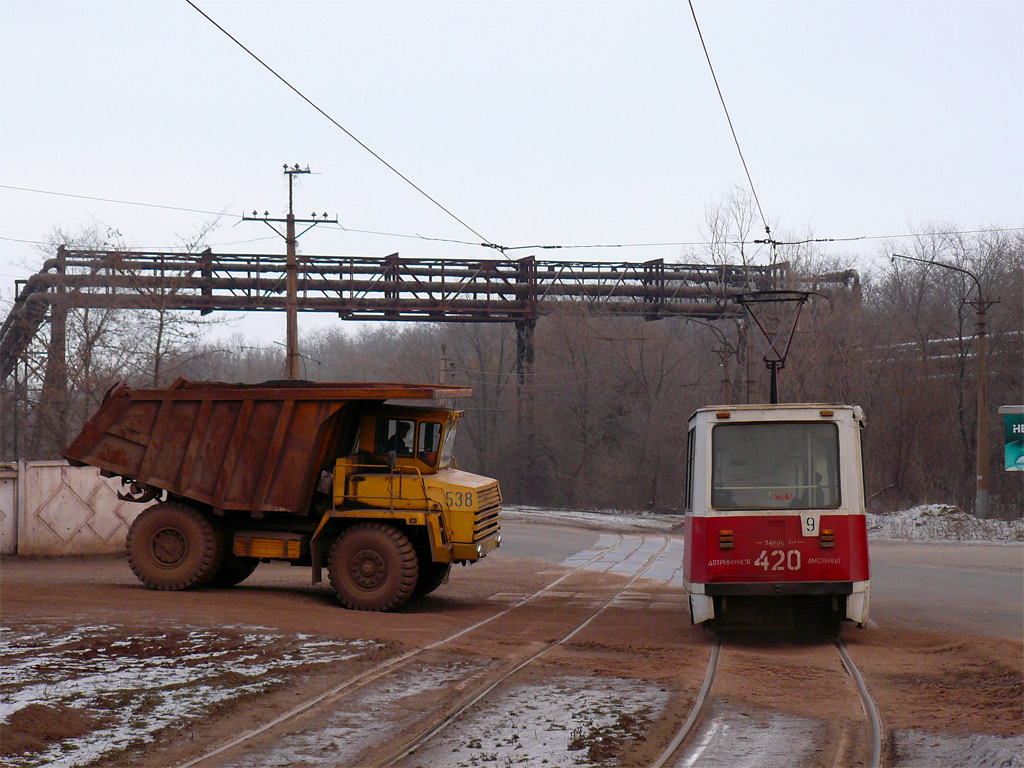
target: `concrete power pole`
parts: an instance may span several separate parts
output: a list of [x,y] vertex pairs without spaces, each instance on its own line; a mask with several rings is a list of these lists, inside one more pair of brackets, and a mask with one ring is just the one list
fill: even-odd
[[[293,183],[295,175],[311,173],[309,167],[302,168],[297,164],[290,166],[285,164],[283,168],[289,182],[288,199],[288,214],[284,219],[270,217],[268,211],[260,218],[255,210],[251,217],[243,215],[244,221],[262,221],[286,240],[286,339],[287,379],[296,380],[300,378],[299,367],[300,356],[298,344],[297,310],[298,274],[297,241],[300,236],[319,223],[337,223],[337,218],[329,219],[325,212],[319,219],[314,212],[311,219],[295,219],[293,207]],[[302,232],[296,234],[296,223],[309,224]],[[285,233],[281,233],[274,223],[285,223]]]

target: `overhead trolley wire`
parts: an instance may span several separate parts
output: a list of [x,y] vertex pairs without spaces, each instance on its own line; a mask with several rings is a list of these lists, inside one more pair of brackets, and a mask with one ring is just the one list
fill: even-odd
[[349,233],[364,234],[391,237],[424,240],[422,241],[440,242],[463,245],[494,247],[498,246],[488,246],[485,244],[471,241],[449,238],[426,236],[416,233],[398,233],[352,228],[335,222],[333,226],[327,225],[325,229],[337,229]]
[[584,249],[648,247],[672,247],[687,246],[708,245],[706,241],[699,242],[659,242],[637,243],[591,244],[545,244],[510,246],[506,246],[502,249],[506,251],[517,250],[527,250]]
[[184,0],[201,15],[284,84],[314,109],[410,186],[460,224],[483,241],[480,245],[501,250],[501,248],[489,240],[422,189],[347,129],[293,85],[208,15],[191,0]]
[[[710,245],[708,240],[695,241],[608,243],[546,244],[503,246],[487,245],[473,241],[429,236],[413,233],[403,233],[353,228],[338,223],[328,222],[323,227],[329,230],[333,229],[350,233],[448,243],[460,245],[493,247],[503,251],[534,250],[603,249],[703,246]],[[925,235],[967,235],[1024,231],[1024,227],[990,227],[966,230],[945,230],[934,232],[927,231],[897,234],[810,238],[788,241],[778,241],[769,239],[739,240],[725,240],[726,244],[735,245],[757,244],[796,245],[815,243],[832,243],[913,238]],[[0,189],[126,205],[227,217],[234,219],[242,219],[236,214],[185,207],[64,192],[4,184],[0,184]],[[46,241],[0,236],[0,240],[42,245],[49,245]],[[216,244],[214,245],[230,245],[276,239],[275,235],[262,238],[256,238]]]
[[766,235],[771,236],[770,228],[760,202],[746,161],[744,156],[727,106],[706,46],[695,11],[692,0],[689,0],[689,5],[700,41],[717,91],[727,119],[731,133],[750,186],[751,190],[765,229]]

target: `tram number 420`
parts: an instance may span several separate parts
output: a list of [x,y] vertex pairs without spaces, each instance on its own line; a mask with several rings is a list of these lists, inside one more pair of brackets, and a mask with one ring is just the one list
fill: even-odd
[[755,561],[753,565],[762,567],[764,571],[778,571],[787,570],[793,571],[801,569],[801,554],[799,550],[792,549],[784,551],[776,549],[771,551],[763,550]]

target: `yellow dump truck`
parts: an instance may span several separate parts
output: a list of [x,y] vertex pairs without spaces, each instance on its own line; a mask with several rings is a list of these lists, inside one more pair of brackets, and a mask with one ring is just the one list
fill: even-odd
[[280,560],[311,568],[313,584],[321,581],[324,566],[339,600],[350,609],[386,611],[396,609],[412,597],[428,594],[447,580],[452,563],[475,563],[500,544],[501,494],[496,480],[458,470],[453,453],[460,411],[438,405],[416,406],[415,401],[443,402],[473,394],[465,387],[408,384],[272,382],[254,386],[179,380],[169,388],[146,390],[117,386],[63,454],[72,464],[97,466],[105,476],[120,476],[127,490],[121,497],[138,502],[155,501],[132,522],[126,544],[129,565],[141,582],[151,589],[171,590],[238,585],[262,562]]

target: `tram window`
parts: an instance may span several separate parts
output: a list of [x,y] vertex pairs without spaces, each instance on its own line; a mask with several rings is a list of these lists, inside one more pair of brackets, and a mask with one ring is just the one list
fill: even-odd
[[688,432],[687,443],[686,476],[685,503],[685,510],[692,513],[693,505],[694,460],[695,440],[695,429],[691,428]]
[[721,509],[817,509],[839,507],[840,500],[838,426],[833,423],[795,423],[778,423],[721,424],[714,427],[712,434],[712,506]]

